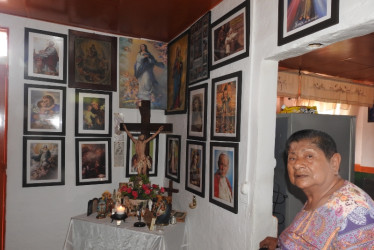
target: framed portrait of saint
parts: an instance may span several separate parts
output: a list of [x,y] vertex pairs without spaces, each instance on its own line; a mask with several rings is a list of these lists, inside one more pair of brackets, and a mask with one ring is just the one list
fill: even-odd
[[65,135],[66,119],[66,87],[26,84],[24,86],[24,135]]
[[48,137],[26,136],[23,139],[23,187],[49,186],[60,185],[65,185],[65,137]]
[[25,28],[25,62],[24,75],[25,79],[43,81],[66,84],[67,60],[67,35],[46,31],[28,28]]
[[188,75],[187,71],[188,55],[188,32],[185,32],[168,44],[168,65],[167,69],[168,74],[167,81],[167,107],[165,111],[165,115],[176,114],[181,114],[186,113],[187,109],[187,89]]
[[91,33],[69,30],[69,81],[68,86],[72,88],[76,88],[98,90],[117,91],[117,38],[115,37],[107,36]]
[[75,92],[76,96],[75,109],[75,136],[83,136],[106,137],[111,136],[112,126],[112,92],[97,91],[76,89]]
[[165,173],[165,177],[174,181],[178,183],[180,183],[180,174],[181,144],[181,136],[179,135],[172,135],[168,134],[166,137],[166,156],[165,163],[166,161]]
[[205,159],[205,142],[197,141],[192,141],[188,140],[186,147],[186,176],[185,189],[201,197],[205,197],[205,164],[206,166]]
[[239,151],[238,143],[211,142],[210,147],[210,174],[209,178],[210,182],[209,197],[210,202],[236,214],[238,213],[238,149]]
[[76,138],[75,144],[76,150],[76,185],[83,185],[98,184],[111,183],[112,178],[111,169],[111,138]]
[[211,51],[212,49],[210,64],[210,69],[213,70],[249,56],[250,26],[249,21],[250,5],[250,1],[246,0],[241,4],[236,7],[213,23],[211,25]]
[[188,111],[188,116],[187,137],[188,139],[201,140],[206,140],[207,120],[207,90],[209,84],[205,83],[200,85],[189,88],[188,95],[188,102],[189,106]]
[[212,79],[212,100],[211,113],[212,111],[211,120],[211,139],[221,141],[240,141],[240,133],[241,111],[241,94],[242,72],[238,71],[227,75]]

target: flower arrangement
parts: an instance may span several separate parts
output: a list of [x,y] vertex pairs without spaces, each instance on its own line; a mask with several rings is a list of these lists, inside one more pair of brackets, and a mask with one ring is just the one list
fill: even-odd
[[138,176],[134,176],[130,177],[130,183],[133,183],[133,186],[126,184],[120,187],[119,190],[123,197],[127,196],[131,199],[135,199],[133,200],[139,199],[144,200],[153,199],[162,194],[166,191],[165,190],[162,186],[160,189],[159,185],[153,184],[151,184],[147,175],[136,175]]

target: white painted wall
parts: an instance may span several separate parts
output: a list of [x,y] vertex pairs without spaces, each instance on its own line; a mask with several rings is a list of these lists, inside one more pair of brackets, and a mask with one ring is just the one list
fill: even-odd
[[[184,153],[187,119],[186,115],[174,115],[165,117],[161,111],[152,111],[152,122],[172,122],[174,126],[174,134],[182,134],[181,183],[174,186],[181,191],[174,195],[173,207],[187,212],[187,220],[189,249],[258,249],[258,242],[266,236],[275,234],[276,223],[271,218],[273,170],[275,163],[273,153],[275,134],[276,88],[277,72],[277,61],[308,52],[306,45],[312,42],[319,42],[327,44],[355,36],[366,34],[374,31],[374,17],[371,12],[374,8],[374,0],[340,0],[340,24],[277,48],[277,2],[272,0],[251,1],[251,44],[250,57],[212,71],[211,78],[221,76],[239,70],[243,70],[241,138],[239,153],[239,187],[245,183],[249,183],[249,195],[239,193],[239,209],[237,215],[227,211],[209,202],[209,188],[206,189],[205,198],[197,197],[197,209],[187,208],[192,199],[192,194],[184,190],[185,181],[185,157]],[[10,28],[9,92],[8,171],[6,229],[6,249],[62,249],[70,217],[85,212],[88,199],[99,195],[106,190],[112,191],[125,176],[124,168],[113,168],[113,184],[103,185],[75,186],[74,119],[72,115],[67,115],[66,154],[66,182],[65,186],[22,188],[23,83],[41,83],[23,79],[24,28],[26,27],[68,34],[69,27],[0,14],[0,25]],[[239,0],[224,0],[212,12],[212,23],[243,1]],[[165,139],[163,134],[160,139],[159,164],[159,177],[150,179],[155,183],[163,182],[165,146]],[[113,112],[124,112],[131,122],[141,122],[137,110],[118,109],[118,95],[113,93]],[[74,89],[67,89],[67,114],[74,114]],[[207,167],[209,162],[209,138],[207,144]],[[206,182],[208,187],[209,179],[207,170]],[[210,115],[207,126],[210,127]]]

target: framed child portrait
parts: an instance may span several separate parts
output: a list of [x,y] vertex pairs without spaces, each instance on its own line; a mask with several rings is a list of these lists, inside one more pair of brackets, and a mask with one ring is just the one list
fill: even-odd
[[211,140],[230,141],[240,141],[241,102],[241,94],[242,72],[238,71],[227,75],[212,79],[212,100],[211,113],[212,111],[211,120]]
[[65,185],[65,137],[38,137],[24,136],[23,141],[23,187],[49,186],[58,185]]
[[166,137],[166,156],[165,163],[166,161],[165,173],[165,177],[170,179],[178,183],[180,183],[180,163],[181,141],[181,136],[179,135],[169,135],[169,133]]
[[66,83],[67,61],[67,35],[63,34],[28,28],[25,28],[25,62],[24,75],[25,79],[44,81],[59,83]]
[[188,140],[186,147],[186,179],[185,186],[186,190],[191,192],[202,197],[205,197],[205,142],[196,141],[192,141]]
[[[127,137],[127,144],[126,165],[126,177],[130,177],[133,176],[138,175],[138,169],[136,169],[136,164],[138,161],[136,153],[136,148],[135,143],[129,138],[131,137]],[[149,153],[147,157],[149,161],[151,164],[151,166],[148,166],[148,176],[157,176],[158,160],[158,142],[159,136],[157,135],[156,137],[149,141],[147,145],[149,150]],[[140,133],[136,134],[133,134],[134,140],[138,140]]]
[[66,107],[66,87],[25,84],[24,87],[24,135],[65,135]]
[[111,175],[111,138],[76,138],[75,144],[76,148],[76,185],[83,185],[98,184],[111,183],[112,176]]
[[75,136],[83,136],[106,137],[111,136],[112,126],[112,92],[95,91],[76,89],[75,91],[76,95],[75,112]]
[[187,137],[189,139],[201,140],[206,141],[207,113],[207,92],[208,84],[204,82],[204,84],[189,88],[188,97],[189,108],[188,109],[188,116]]
[[209,178],[210,182],[209,199],[210,202],[230,211],[236,214],[238,213],[238,147],[238,143],[233,143],[211,142],[210,147],[210,174]]

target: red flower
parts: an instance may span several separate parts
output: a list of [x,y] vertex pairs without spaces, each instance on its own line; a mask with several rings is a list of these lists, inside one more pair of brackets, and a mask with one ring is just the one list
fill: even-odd
[[163,193],[165,192],[165,188],[163,187],[161,187],[160,192]]
[[133,194],[134,199],[137,199],[138,195],[138,192],[136,191],[132,191],[132,196]]
[[153,184],[152,187],[154,189],[158,189],[160,187],[156,184]]
[[149,195],[151,192],[148,188],[146,191],[145,189],[145,194]]
[[132,191],[131,187],[128,187],[126,191],[127,193],[131,193]]

